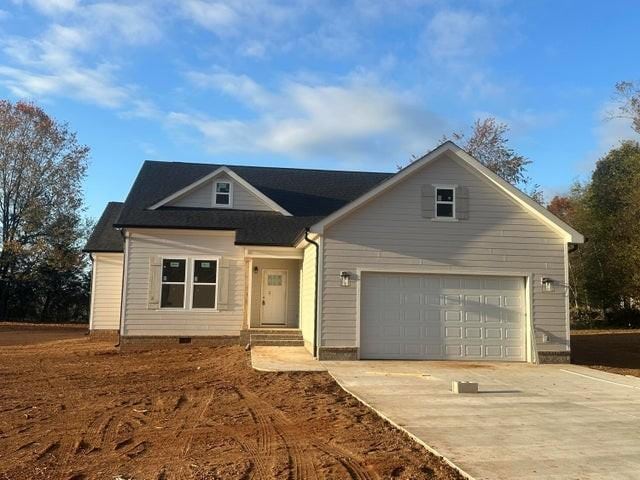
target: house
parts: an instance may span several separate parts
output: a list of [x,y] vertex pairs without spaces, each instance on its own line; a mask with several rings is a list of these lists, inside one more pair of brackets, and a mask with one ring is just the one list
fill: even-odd
[[505,182],[451,142],[445,143],[395,174],[145,161],[124,203],[109,203],[86,247],[93,260],[91,332],[118,331],[122,347],[176,343],[234,341],[257,343],[269,338],[285,343],[300,338],[308,350],[321,359],[437,359],[548,362],[569,361],[568,250],[583,242],[583,236],[514,187]]

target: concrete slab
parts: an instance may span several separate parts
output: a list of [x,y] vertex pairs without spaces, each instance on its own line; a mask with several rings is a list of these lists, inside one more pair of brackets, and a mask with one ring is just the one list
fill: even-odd
[[[446,458],[470,476],[477,479],[610,479],[615,478],[640,479],[640,378],[626,377],[572,365],[540,365],[505,363],[483,363],[403,361],[360,361],[356,362],[322,362],[343,387],[430,448]],[[450,387],[453,380],[479,382],[479,394],[453,394]]]
[[257,370],[274,372],[283,371],[327,371],[326,367],[319,362],[303,347],[273,346],[256,346],[251,348],[251,357],[252,367]]

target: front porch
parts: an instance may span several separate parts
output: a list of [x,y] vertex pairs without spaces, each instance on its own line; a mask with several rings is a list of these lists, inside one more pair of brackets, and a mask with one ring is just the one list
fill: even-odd
[[245,252],[246,284],[245,317],[240,337],[241,345],[300,346],[304,344],[300,328],[300,289],[303,252],[296,248],[247,248]]

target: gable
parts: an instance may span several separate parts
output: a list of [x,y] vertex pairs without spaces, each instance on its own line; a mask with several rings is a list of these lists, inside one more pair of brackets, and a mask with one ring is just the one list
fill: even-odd
[[226,174],[222,173],[210,179],[198,186],[165,204],[167,206],[193,208],[210,208],[215,207],[214,202],[214,191],[216,182],[227,182],[231,184],[231,204],[229,208],[240,210],[267,211],[276,211],[259,198],[252,192]]
[[[331,231],[371,232],[373,227],[382,234],[398,238],[404,234],[413,233],[416,238],[431,239],[438,238],[438,243],[444,245],[456,238],[487,245],[494,239],[500,238],[517,243],[524,239],[538,239],[542,241],[560,241],[564,238],[558,231],[528,212],[524,207],[495,186],[485,181],[481,175],[452,156],[445,153],[348,215],[327,228]],[[436,219],[432,208],[430,214],[424,214],[424,191],[435,191],[435,186],[452,186],[456,191],[465,188],[467,205],[465,215],[451,219]],[[432,192],[429,200],[433,206],[434,199]],[[388,246],[392,250],[399,246]]]
[[[503,195],[502,202],[511,201],[520,207],[529,216],[540,222],[564,238],[566,242],[583,243],[585,238],[578,232],[526,195],[505,181],[480,163],[452,142],[448,141],[425,155],[370,191],[333,213],[314,225],[311,230],[320,234],[328,227],[357,211],[370,202],[392,189],[399,187],[433,163],[442,161],[455,164],[473,174],[477,177],[479,182],[487,185]],[[439,183],[451,185],[459,184],[459,180],[452,176],[448,179],[444,179],[440,181],[430,180],[428,184],[430,188]],[[473,203],[469,198],[468,203]]]

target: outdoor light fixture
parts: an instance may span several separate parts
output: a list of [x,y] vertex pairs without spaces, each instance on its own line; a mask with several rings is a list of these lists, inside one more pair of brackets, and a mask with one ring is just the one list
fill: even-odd
[[548,292],[552,291],[554,280],[551,280],[553,279],[547,277],[543,277],[541,280],[542,285],[544,291]]
[[254,266],[253,271],[256,275],[257,274],[259,270],[258,266]]
[[346,287],[348,287],[350,283],[350,277],[351,277],[350,273],[345,271],[340,271],[341,286]]

